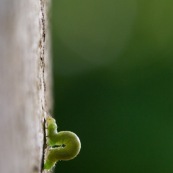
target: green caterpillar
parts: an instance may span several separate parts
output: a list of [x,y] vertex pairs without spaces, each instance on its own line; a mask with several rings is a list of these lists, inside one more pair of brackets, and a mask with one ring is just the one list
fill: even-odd
[[70,160],[74,158],[79,154],[81,147],[80,139],[78,137],[75,133],[69,131],[65,131],[57,132],[57,125],[55,119],[51,118],[53,117],[48,116],[46,120],[47,127],[46,134],[47,139],[46,141],[49,148],[45,154],[44,169],[48,170],[52,169],[55,165],[57,161],[64,160]]

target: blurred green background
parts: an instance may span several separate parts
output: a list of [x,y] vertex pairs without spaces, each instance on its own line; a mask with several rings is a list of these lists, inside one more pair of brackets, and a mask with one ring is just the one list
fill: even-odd
[[56,172],[77,173],[173,173],[173,108],[172,104],[173,100],[173,56],[173,0],[88,0],[84,1],[78,0],[53,0],[52,9],[52,33],[54,88],[54,113],[58,122],[59,130],[69,130],[73,131],[79,135],[82,143],[82,148],[81,152],[77,158],[68,162],[59,162],[56,167]]

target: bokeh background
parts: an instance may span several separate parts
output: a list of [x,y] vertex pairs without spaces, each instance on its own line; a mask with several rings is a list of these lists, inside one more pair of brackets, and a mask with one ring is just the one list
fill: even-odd
[[80,155],[74,160],[67,162],[59,162],[54,170],[58,173],[63,172],[70,173],[172,173],[173,171],[173,64],[173,9],[173,0],[65,0],[53,0],[52,7],[52,44],[54,87],[54,114],[58,122],[58,130],[69,130],[73,131],[79,135],[82,143],[82,149]]

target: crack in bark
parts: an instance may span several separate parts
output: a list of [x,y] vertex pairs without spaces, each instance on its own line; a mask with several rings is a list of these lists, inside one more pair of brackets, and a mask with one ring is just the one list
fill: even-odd
[[[40,23],[41,37],[39,42],[40,52],[40,66],[42,73],[41,72],[42,76],[41,84],[43,88],[43,94],[44,94],[43,98],[44,100],[42,102],[42,109],[44,113],[47,112],[46,109],[46,101],[45,94],[46,90],[45,73],[45,49],[46,33],[46,26],[45,21],[46,23],[45,16],[45,4],[44,0],[40,0],[40,4],[41,16]],[[43,170],[44,164],[44,156],[46,148],[46,138],[45,123],[46,123],[44,118],[43,127],[43,146],[42,151],[43,151],[42,155],[41,172],[43,172],[44,168]]]

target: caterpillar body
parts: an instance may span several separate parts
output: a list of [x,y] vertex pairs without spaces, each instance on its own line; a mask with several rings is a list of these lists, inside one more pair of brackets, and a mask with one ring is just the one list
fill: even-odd
[[45,152],[44,169],[49,170],[53,168],[58,161],[63,160],[70,160],[74,158],[79,154],[81,147],[81,143],[79,137],[74,133],[70,131],[63,131],[57,132],[57,125],[55,119],[51,118],[53,117],[48,116],[46,120],[47,127],[46,134],[46,142],[48,147],[49,147],[46,153]]

